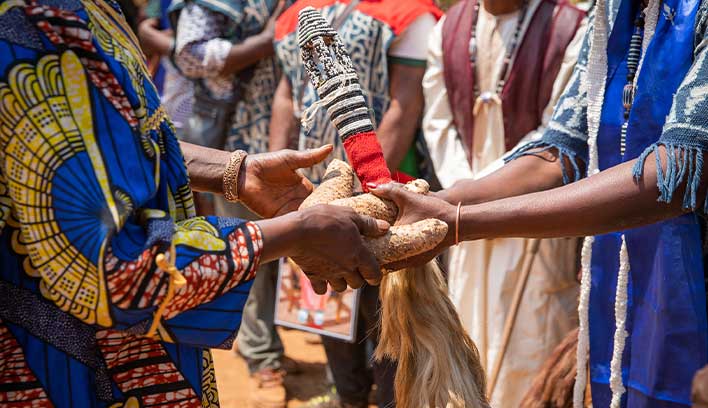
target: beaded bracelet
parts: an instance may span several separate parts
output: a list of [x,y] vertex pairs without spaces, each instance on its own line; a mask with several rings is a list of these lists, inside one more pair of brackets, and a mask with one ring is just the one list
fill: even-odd
[[238,184],[239,174],[244,161],[248,154],[242,150],[236,150],[231,154],[229,162],[224,170],[223,179],[223,194],[225,199],[230,202],[235,202],[239,201]]

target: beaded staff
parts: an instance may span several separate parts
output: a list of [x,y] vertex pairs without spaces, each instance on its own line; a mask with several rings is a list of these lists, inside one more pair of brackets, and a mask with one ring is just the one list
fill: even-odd
[[349,161],[354,169],[365,191],[367,183],[383,184],[393,180],[384,158],[381,146],[377,138],[367,104],[353,64],[342,42],[337,33],[318,11],[309,6],[300,11],[298,25],[298,41],[305,70],[320,99],[304,112],[302,120],[304,128],[308,129],[316,110],[324,105],[332,122],[338,131]]

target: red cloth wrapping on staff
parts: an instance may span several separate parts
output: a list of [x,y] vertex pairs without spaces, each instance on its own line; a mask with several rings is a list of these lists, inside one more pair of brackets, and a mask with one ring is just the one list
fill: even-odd
[[364,190],[368,192],[367,183],[384,184],[392,181],[392,177],[384,158],[381,146],[378,140],[375,132],[367,132],[354,135],[348,138],[344,142],[344,146],[348,159],[356,173]]

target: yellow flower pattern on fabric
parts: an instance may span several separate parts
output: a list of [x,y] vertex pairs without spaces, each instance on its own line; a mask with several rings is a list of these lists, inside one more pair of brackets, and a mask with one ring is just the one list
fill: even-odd
[[219,237],[219,233],[213,225],[208,222],[202,217],[197,217],[183,221],[178,225],[175,232],[174,241],[175,245],[183,245],[204,251],[214,252],[226,250],[226,243]]
[[56,170],[77,154],[84,152],[88,154],[107,206],[106,219],[113,223],[112,228],[118,227],[120,218],[111,191],[101,154],[94,135],[87,81],[83,68],[77,56],[68,50],[60,57],[56,55],[43,56],[35,65],[21,64],[14,67],[8,76],[8,82],[0,84],[1,121],[4,125],[0,131],[0,143],[4,152],[4,173],[22,233],[17,235],[18,245],[25,247],[31,261],[24,265],[42,277],[41,288],[42,294],[53,301],[62,309],[87,323],[108,326],[111,322],[101,264],[95,265],[71,243],[59,226],[55,214],[52,191]]

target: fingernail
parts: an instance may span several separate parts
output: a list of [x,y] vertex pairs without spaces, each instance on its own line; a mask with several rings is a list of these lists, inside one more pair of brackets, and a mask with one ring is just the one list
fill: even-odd
[[376,189],[378,186],[379,185],[373,182],[367,182],[366,185],[369,189]]
[[379,220],[377,219],[376,221],[378,229],[384,231],[388,231],[390,227],[390,224],[387,222],[383,220]]

